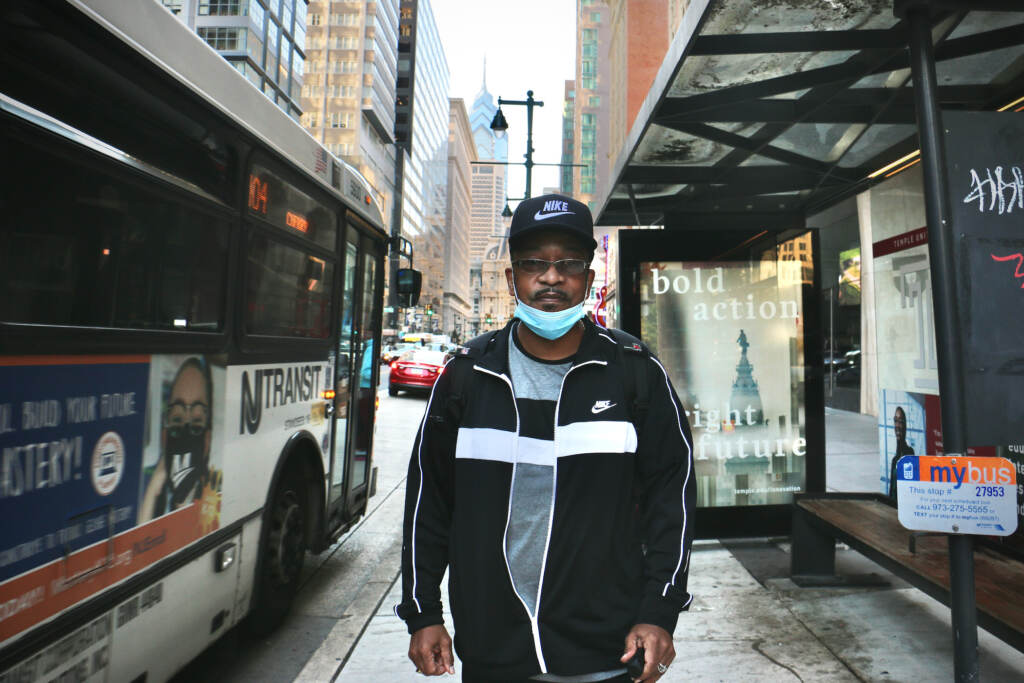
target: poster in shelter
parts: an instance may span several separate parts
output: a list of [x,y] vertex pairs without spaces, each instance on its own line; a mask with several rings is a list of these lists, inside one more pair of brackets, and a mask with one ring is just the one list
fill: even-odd
[[693,435],[698,506],[709,507],[784,504],[806,488],[805,378],[804,374],[802,289],[806,278],[811,277],[810,261],[777,259],[774,247],[764,260],[703,262],[645,262],[640,264],[641,336],[664,365],[685,407]]

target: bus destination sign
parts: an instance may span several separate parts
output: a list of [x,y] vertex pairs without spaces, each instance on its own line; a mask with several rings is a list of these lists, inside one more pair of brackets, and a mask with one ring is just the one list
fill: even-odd
[[279,175],[260,165],[253,165],[250,170],[247,200],[247,208],[249,212],[293,234],[299,234],[332,251],[335,245],[336,223],[335,211],[284,180]]

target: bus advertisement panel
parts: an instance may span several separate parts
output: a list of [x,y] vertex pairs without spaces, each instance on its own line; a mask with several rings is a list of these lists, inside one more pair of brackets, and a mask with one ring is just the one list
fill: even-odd
[[0,643],[5,641],[90,596],[148,566],[218,528],[222,479],[219,459],[213,441],[217,426],[211,419],[211,407],[216,401],[214,376],[203,356],[135,356],[111,357],[8,357],[0,363],[0,517],[20,521],[0,528]]

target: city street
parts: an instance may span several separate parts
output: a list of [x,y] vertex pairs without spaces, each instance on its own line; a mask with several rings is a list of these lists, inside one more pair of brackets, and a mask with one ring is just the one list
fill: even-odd
[[427,395],[404,393],[392,398],[387,395],[387,366],[381,367],[380,402],[375,437],[374,466],[378,468],[377,490],[366,516],[321,555],[307,555],[302,586],[296,603],[282,626],[265,639],[250,639],[235,629],[173,679],[178,682],[202,680],[261,682],[293,681],[301,673],[310,680],[330,681],[345,662],[375,611],[392,607],[381,603],[398,576],[405,478],[411,444],[426,404]]
[[[874,577],[866,586],[802,589],[791,582],[788,538],[695,542],[690,587],[696,598],[673,635],[678,658],[662,683],[733,680],[788,681],[949,680],[953,677],[949,609],[844,545],[837,550],[837,569],[841,575]],[[281,627],[265,639],[250,639],[232,631],[176,677],[175,682],[214,681],[257,683],[362,683],[369,680],[397,683],[417,680],[405,652],[409,637],[391,609],[399,597],[398,577],[405,475],[410,447],[426,404],[426,395],[387,396],[387,369],[383,367],[373,464],[378,468],[378,485],[367,516],[323,554],[307,557],[303,584],[295,606]],[[874,453],[877,429],[871,416],[827,409],[829,491],[870,491],[878,486]],[[979,629],[980,662],[988,680],[1016,680],[1024,666],[1024,655]]]

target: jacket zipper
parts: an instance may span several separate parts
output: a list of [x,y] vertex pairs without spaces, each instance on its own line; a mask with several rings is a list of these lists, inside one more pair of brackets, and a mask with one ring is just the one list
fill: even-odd
[[[506,516],[506,523],[502,543],[502,551],[510,583],[513,587],[513,591],[522,605],[530,622],[536,657],[542,673],[548,673],[540,641],[538,617],[539,610],[534,609],[532,614],[522,597],[516,589],[507,553],[507,536],[510,519],[516,472],[518,465],[518,452],[520,425],[520,419],[513,386],[511,380],[507,375],[496,373],[474,364],[474,369],[501,379],[509,387],[516,416],[516,424],[515,437],[513,441],[512,471]],[[539,605],[539,584],[538,587],[538,598],[537,605]]]
[[[553,441],[554,455],[552,469],[552,495],[549,510],[549,515],[547,535],[543,552],[534,611],[535,616],[531,618],[531,625],[534,631],[535,646],[538,654],[538,659],[542,669],[542,673],[548,673],[542,655],[539,631],[539,607],[541,603],[543,586],[553,525],[553,517],[557,496],[558,451],[558,420],[561,402],[565,383],[570,373],[579,368],[589,364],[608,365],[603,361],[590,360],[573,366],[563,375],[555,408],[554,419],[554,434]],[[518,432],[518,409],[517,411],[517,436]]]

